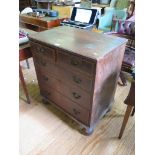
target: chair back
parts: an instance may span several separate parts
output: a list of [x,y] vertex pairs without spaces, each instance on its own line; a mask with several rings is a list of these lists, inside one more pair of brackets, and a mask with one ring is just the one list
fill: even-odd
[[125,9],[119,10],[115,10],[114,13],[114,18],[119,19],[126,20],[127,16],[128,16],[127,9],[126,7]]
[[110,31],[111,25],[112,25],[112,21],[114,13],[114,11],[115,9],[110,7],[106,7],[104,11],[105,11],[104,14],[105,15],[100,16],[98,19],[99,22],[98,27],[99,30],[103,30],[105,32]]
[[135,22],[134,21],[122,20],[113,20],[114,26],[114,31],[121,35],[126,35],[131,37],[135,37]]

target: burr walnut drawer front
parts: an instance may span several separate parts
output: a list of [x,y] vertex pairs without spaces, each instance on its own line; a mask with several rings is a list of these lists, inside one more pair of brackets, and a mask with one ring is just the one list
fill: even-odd
[[31,48],[33,55],[40,55],[42,57],[46,57],[50,59],[52,63],[53,62],[55,61],[55,52],[56,52],[54,48],[50,48],[43,45],[37,44],[39,43],[30,42]]
[[71,55],[73,54],[68,54],[67,52],[63,51],[59,52],[58,50],[57,55],[57,61],[58,65],[63,66],[61,67],[65,67],[65,68],[70,70],[71,68],[74,69],[79,69],[77,70],[82,71],[90,75],[92,75],[94,72],[95,67],[95,63],[79,56]]
[[74,85],[67,85],[64,80],[64,82],[59,80],[44,72],[36,71],[37,73],[38,80],[40,87],[43,87],[48,86],[48,87],[53,89],[59,92],[70,99],[71,100],[78,104],[78,105],[87,109],[90,109],[91,108],[90,104],[91,96],[85,91],[78,87]]
[[51,88],[46,88],[48,87],[44,88],[42,87],[40,91],[41,95],[48,99],[49,100],[53,102],[58,106],[71,115],[71,116],[75,118],[79,121],[87,125],[89,125],[89,111],[83,108],[82,108],[75,103],[70,100],[66,97],[62,95],[58,92],[55,90]]

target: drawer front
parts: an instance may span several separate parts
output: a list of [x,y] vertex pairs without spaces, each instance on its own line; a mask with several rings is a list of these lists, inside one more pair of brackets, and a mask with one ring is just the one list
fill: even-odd
[[49,88],[46,87],[46,88],[41,87],[40,94],[41,92],[41,95],[53,102],[58,106],[64,110],[64,111],[68,113],[73,117],[79,121],[83,123],[88,126],[89,126],[89,111],[83,108],[82,108],[70,100],[66,97],[57,92],[56,90]]
[[52,64],[47,60],[45,59],[47,58],[39,57],[35,56],[37,57],[35,58],[34,59],[35,66],[36,72],[37,70],[42,72],[46,74],[47,73],[52,76],[61,81],[65,84],[66,83],[68,85],[74,85],[79,87],[88,92],[91,92],[93,87],[93,79],[88,77],[84,75],[79,73],[79,72],[64,70],[64,68],[60,67],[56,66],[58,65]]
[[52,65],[51,61],[47,58],[45,57],[41,57],[39,54],[35,55],[37,54],[33,54],[33,59],[35,67],[35,70],[38,71],[43,71],[41,70],[48,72],[50,68]]
[[83,58],[79,56],[75,56],[70,54],[70,55],[66,53],[64,52],[66,51],[64,51],[59,52],[58,50],[57,57],[57,61],[58,65],[59,65],[66,68],[67,69],[78,69],[78,70],[88,74],[89,75],[93,75],[95,68],[95,63]]
[[67,85],[66,83],[56,79],[44,72],[37,71],[37,75],[40,87],[43,87],[48,86],[48,87],[53,89],[57,91],[63,95],[67,97],[76,103],[80,106],[86,108],[86,109],[90,109],[91,108],[90,104],[91,98],[89,94],[85,91],[78,87],[74,85]]
[[55,52],[56,52],[54,48],[49,48],[45,46],[38,44],[39,43],[30,42],[31,48],[31,52],[32,50],[33,55],[37,55],[41,57],[45,57],[49,59],[51,62],[55,62]]
[[69,85],[74,85],[79,87],[88,92],[91,92],[93,87],[93,79],[83,75],[84,74],[80,74],[79,72],[64,70],[63,68],[59,67],[57,77],[61,79],[59,80],[65,81],[63,82]]

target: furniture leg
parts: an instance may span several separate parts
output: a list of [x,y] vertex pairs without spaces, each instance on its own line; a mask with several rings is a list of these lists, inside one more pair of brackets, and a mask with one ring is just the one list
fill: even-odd
[[29,64],[28,59],[26,59],[27,68],[30,69],[30,65]]
[[19,65],[19,74],[21,82],[24,92],[26,96],[27,102],[28,103],[30,104],[30,101],[28,93],[25,82],[24,78],[20,64]]
[[119,83],[120,85],[125,86],[127,85],[127,82],[121,70],[120,75],[120,77],[122,84]]
[[94,128],[90,127],[86,128],[85,126],[81,131],[84,135],[89,136],[90,135],[94,132]]
[[133,108],[133,106],[129,105],[128,104],[126,111],[122,125],[119,135],[118,139],[119,138],[120,140],[122,136],[125,128],[128,121],[128,119],[130,115]]
[[135,110],[135,106],[132,111],[131,116],[134,116]]

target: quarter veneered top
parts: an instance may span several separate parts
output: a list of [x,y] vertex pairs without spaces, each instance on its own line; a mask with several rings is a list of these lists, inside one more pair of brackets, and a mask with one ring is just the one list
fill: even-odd
[[55,28],[41,32],[38,33],[33,35],[29,35],[30,39],[38,41],[44,43],[49,45],[47,46],[55,46],[59,48],[65,49],[74,53],[79,54],[86,57],[97,60],[101,59],[104,55],[127,42],[127,39],[117,37],[110,35],[101,34],[85,30],[83,30],[76,28],[65,26],[60,26]]

